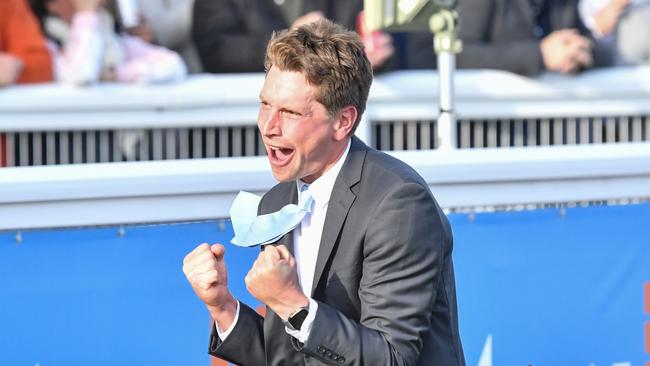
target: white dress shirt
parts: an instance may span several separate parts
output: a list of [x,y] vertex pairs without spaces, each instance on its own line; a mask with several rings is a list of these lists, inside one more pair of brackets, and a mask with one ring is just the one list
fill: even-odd
[[[299,331],[286,326],[285,331],[303,343],[308,339],[318,307],[317,302],[312,299],[311,295],[317,258],[327,210],[334,184],[349,152],[352,140],[348,140],[347,146],[344,152],[334,165],[312,183],[308,185],[300,180],[296,181],[299,199],[304,190],[303,186],[308,186],[307,190],[314,199],[312,212],[304,217],[300,224],[293,231],[293,251],[297,264],[298,277],[303,293],[310,298],[308,315],[304,321]],[[231,332],[237,322],[239,313],[239,302],[236,316],[230,328],[222,332],[215,323],[219,337],[223,341]]]

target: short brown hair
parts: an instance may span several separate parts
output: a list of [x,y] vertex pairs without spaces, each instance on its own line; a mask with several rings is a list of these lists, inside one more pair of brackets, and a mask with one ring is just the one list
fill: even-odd
[[372,79],[372,67],[365,53],[363,45],[358,35],[329,20],[324,19],[294,29],[275,32],[268,44],[266,52],[265,65],[266,73],[274,66],[285,71],[295,71],[304,74],[308,82],[317,88],[316,100],[325,106],[330,116],[333,116],[343,108],[350,105],[354,106],[358,113],[354,128],[358,125],[365,108]]

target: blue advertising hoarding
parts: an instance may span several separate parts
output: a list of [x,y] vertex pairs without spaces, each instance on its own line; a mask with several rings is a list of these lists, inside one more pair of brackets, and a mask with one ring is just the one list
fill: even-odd
[[[644,304],[644,290],[650,282],[650,203],[632,205],[584,207],[475,214],[451,214],[450,219],[454,232],[454,254],[461,334],[468,365],[494,366],[523,365],[644,366],[650,359],[648,334],[643,331],[650,322],[649,304]],[[209,316],[185,280],[181,269],[184,255],[201,242],[228,242],[232,235],[229,223],[224,221],[167,225],[127,226],[122,233],[117,227],[30,231],[21,233],[19,243],[14,232],[0,233],[0,365],[16,365],[208,365],[207,344]],[[245,303],[258,304],[245,290],[243,279],[258,251],[229,246],[226,254],[232,290]]]

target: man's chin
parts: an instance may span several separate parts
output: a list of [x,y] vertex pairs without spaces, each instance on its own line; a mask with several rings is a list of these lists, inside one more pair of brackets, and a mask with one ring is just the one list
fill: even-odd
[[297,179],[294,175],[295,174],[289,174],[291,173],[278,169],[273,169],[272,167],[272,173],[274,177],[277,181],[282,183],[294,181]]

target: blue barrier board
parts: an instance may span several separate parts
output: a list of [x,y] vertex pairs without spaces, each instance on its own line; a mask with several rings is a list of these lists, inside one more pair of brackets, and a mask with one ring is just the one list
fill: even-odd
[[[650,314],[644,312],[644,289],[650,281],[650,203],[633,205],[571,208],[561,213],[556,209],[510,212],[450,215],[455,240],[454,253],[461,333],[468,365],[495,366],[521,365],[641,366],[650,360],[645,348],[647,341],[643,325],[650,322]],[[182,274],[182,257],[201,242],[228,242],[233,235],[228,221],[127,227],[121,236],[117,227],[29,231],[21,233],[21,243],[16,242],[15,232],[0,232],[0,365],[72,366],[77,365],[208,365],[207,344],[209,317]],[[228,245],[226,254],[232,290],[245,303],[258,305],[245,289],[243,278],[257,255],[257,249],[244,249]]]

